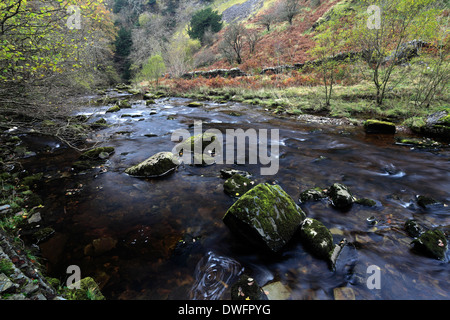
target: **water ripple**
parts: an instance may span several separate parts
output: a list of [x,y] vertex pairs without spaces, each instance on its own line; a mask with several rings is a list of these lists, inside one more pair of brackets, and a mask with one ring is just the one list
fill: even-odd
[[243,269],[237,261],[227,257],[217,255],[210,250],[198,263],[195,270],[195,278],[196,280],[191,290],[191,299],[196,300],[217,300],[221,298],[226,288],[235,281],[236,281],[243,271]]

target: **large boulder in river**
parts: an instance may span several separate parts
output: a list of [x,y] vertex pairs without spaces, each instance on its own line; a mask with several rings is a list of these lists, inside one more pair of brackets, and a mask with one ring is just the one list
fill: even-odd
[[271,185],[267,183],[263,183],[256,186],[247,192],[237,201],[228,210],[223,218],[224,223],[233,231],[246,238],[249,242],[260,245],[264,248],[276,253],[286,245],[292,237],[301,223],[307,217],[301,209],[283,189],[278,185]]
[[143,177],[156,177],[165,175],[174,171],[179,164],[177,157],[171,152],[159,152],[142,162],[125,170],[125,174],[126,173],[132,176]]

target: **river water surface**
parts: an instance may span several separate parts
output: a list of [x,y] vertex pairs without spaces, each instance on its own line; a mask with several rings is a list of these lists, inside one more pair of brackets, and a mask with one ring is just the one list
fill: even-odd
[[[360,126],[323,125],[276,117],[259,107],[233,103],[222,104],[205,102],[203,107],[193,108],[187,106],[189,99],[165,98],[148,107],[142,100],[133,101],[132,108],[113,113],[105,113],[109,106],[83,107],[79,113],[92,115],[90,122],[104,117],[112,126],[98,131],[93,138],[103,146],[114,146],[115,152],[103,165],[84,172],[75,173],[70,167],[80,154],[56,145],[53,152],[28,159],[25,165],[31,171],[45,171],[46,183],[41,193],[45,201],[42,223],[51,225],[57,232],[48,240],[39,244],[47,264],[49,275],[65,281],[68,265],[79,265],[83,277],[92,276],[100,285],[107,299],[229,299],[230,285],[243,273],[253,277],[261,286],[270,283],[278,283],[291,299],[334,299],[335,288],[350,287],[357,299],[450,299],[450,266],[448,261],[439,261],[416,253],[410,248],[412,239],[402,230],[406,219],[415,218],[426,228],[438,227],[448,231],[450,223],[450,183],[450,153],[445,150],[430,152],[395,144],[393,135],[366,135]],[[325,262],[312,256],[294,239],[278,257],[269,257],[234,236],[221,220],[225,213],[236,200],[224,193],[220,169],[229,167],[250,172],[255,183],[265,182],[278,183],[297,203],[300,191],[317,186],[327,188],[335,182],[345,183],[355,196],[374,199],[378,205],[370,207],[355,204],[348,212],[337,211],[325,200],[300,205],[308,216],[318,219],[330,229],[337,243],[344,237],[348,242],[339,259],[335,271],[331,271]],[[260,176],[260,165],[244,165],[216,164],[205,167],[182,165],[172,175],[155,179],[134,178],[125,174],[124,170],[161,151],[171,151],[175,144],[171,139],[172,131],[179,129],[191,130],[195,121],[202,121],[203,129],[279,129],[279,140],[269,142],[279,145],[279,172],[273,176]],[[431,196],[445,204],[424,209],[416,204],[415,198],[418,194]],[[366,286],[371,275],[367,268],[373,265],[379,268],[379,289]],[[370,224],[368,218],[378,223]]]

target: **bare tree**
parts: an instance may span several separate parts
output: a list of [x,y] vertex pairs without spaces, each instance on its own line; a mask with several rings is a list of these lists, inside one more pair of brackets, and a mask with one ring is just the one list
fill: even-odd
[[265,13],[259,16],[257,23],[260,25],[264,26],[269,33],[270,29],[270,28],[272,24],[276,22],[277,18],[277,16],[273,10],[270,11]]
[[249,30],[247,30],[246,35],[246,41],[249,47],[249,50],[250,54],[253,54],[255,50],[256,45],[261,39],[261,35],[257,30],[253,29]]
[[277,10],[278,16],[281,21],[288,21],[291,26],[295,16],[299,13],[301,8],[300,7],[299,0],[284,0],[278,5]]
[[219,49],[224,56],[230,61],[235,61],[239,64],[243,63],[242,62],[242,51],[247,32],[245,26],[241,23],[237,24],[233,24],[229,26],[226,30],[224,34],[223,39],[219,45]]

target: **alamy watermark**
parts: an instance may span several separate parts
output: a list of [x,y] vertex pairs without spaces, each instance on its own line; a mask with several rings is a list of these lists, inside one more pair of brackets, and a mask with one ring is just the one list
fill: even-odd
[[[179,129],[174,131],[171,137],[171,141],[178,142],[181,137],[182,142],[178,143],[171,152],[180,156],[179,160],[187,164],[207,165],[215,163],[220,164],[258,164],[264,166],[260,168],[260,175],[275,175],[279,169],[279,129],[261,129],[257,130],[252,128],[246,130],[240,129],[225,129],[225,136],[219,129],[209,129],[203,132],[201,121],[194,121],[194,133],[193,137],[187,129]],[[226,140],[225,150],[222,149]]]
[[71,15],[67,18],[66,24],[67,28],[71,29],[77,29],[77,30],[81,29],[81,10],[79,6],[75,5],[69,5],[67,9],[67,14]]
[[366,24],[368,29],[381,29],[381,8],[375,5],[371,5],[367,8],[367,12],[369,15],[368,19]]
[[66,283],[67,288],[72,289],[80,289],[81,283],[81,270],[79,266],[75,265],[71,265],[67,267],[66,272],[66,273],[71,275],[67,278]]
[[367,268],[366,273],[371,275],[367,277],[366,284],[367,288],[371,290],[374,289],[381,289],[381,270],[379,266],[375,265],[371,265]]

